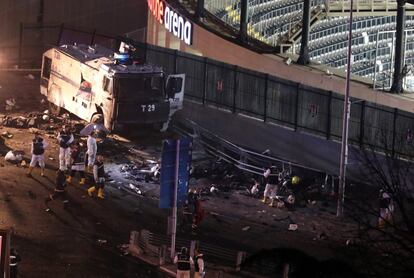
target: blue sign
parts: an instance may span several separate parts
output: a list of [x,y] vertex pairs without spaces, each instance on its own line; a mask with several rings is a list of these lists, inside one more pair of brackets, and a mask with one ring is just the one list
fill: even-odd
[[[169,208],[173,207],[174,197],[174,189],[176,177],[176,165],[177,143],[177,139],[171,139],[163,141],[163,146],[161,162],[160,191],[160,197],[159,208]],[[187,137],[180,139],[178,178],[177,201],[177,208],[185,204],[187,200],[188,188],[189,172],[192,155],[192,138]]]

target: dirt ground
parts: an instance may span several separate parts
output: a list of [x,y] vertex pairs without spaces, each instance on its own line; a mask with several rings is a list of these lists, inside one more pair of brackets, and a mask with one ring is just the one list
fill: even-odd
[[[53,190],[53,183],[58,162],[56,139],[42,131],[44,137],[50,144],[46,152],[47,164],[46,177],[40,177],[38,168],[34,170],[33,178],[25,177],[25,168],[13,165],[0,158],[0,228],[13,227],[12,245],[21,253],[20,277],[163,277],[152,268],[141,263],[134,258],[122,256],[115,246],[128,242],[130,231],[144,228],[157,233],[166,233],[169,210],[158,209],[158,186],[154,184],[146,184],[144,194],[140,195],[124,190],[122,186],[128,182],[119,170],[123,163],[134,159],[134,156],[159,158],[162,139],[170,135],[139,135],[128,143],[122,143],[122,152],[106,158],[114,182],[108,183],[106,200],[100,200],[87,196],[86,191],[87,187],[78,186],[76,182],[67,189],[71,200],[68,208],[64,210],[60,201],[51,202],[52,212],[46,212],[43,202],[44,198]],[[335,202],[309,204],[305,207],[292,211],[273,208],[263,204],[258,199],[247,196],[240,191],[234,191],[227,193],[222,192],[204,197],[203,205],[207,213],[206,219],[202,223],[197,238],[201,241],[251,253],[261,250],[281,247],[298,249],[320,260],[336,258],[342,259],[345,255],[344,251],[347,247],[345,243],[353,234],[356,227],[335,217]],[[29,73],[14,73],[0,72],[0,105],[9,97],[15,97],[20,108],[16,113],[22,113],[47,108],[41,105],[41,96],[38,92],[39,79],[34,73],[34,80],[26,75]],[[30,142],[33,135],[29,129],[20,129],[0,127],[0,133],[7,131],[14,135],[0,144],[0,152],[3,156],[10,149],[24,150],[28,159]],[[209,180],[201,179],[194,182],[191,186],[198,187],[209,186]],[[288,231],[289,223],[297,223],[298,231]],[[140,146],[140,153],[127,151],[132,146]],[[179,236],[188,237],[189,235],[179,232]],[[5,113],[4,107],[0,107],[0,113]],[[319,238],[322,233],[326,235],[323,239]]]

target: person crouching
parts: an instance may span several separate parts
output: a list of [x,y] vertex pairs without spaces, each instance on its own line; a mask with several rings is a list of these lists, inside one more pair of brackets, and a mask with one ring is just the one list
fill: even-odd
[[72,164],[71,168],[71,172],[67,180],[68,183],[72,183],[72,180],[78,171],[80,179],[79,184],[80,185],[84,185],[86,181],[85,174],[85,156],[86,156],[85,152],[79,143],[75,143],[77,144],[74,144],[72,149],[71,152]]
[[97,155],[96,160],[93,167],[93,172],[95,184],[95,186],[90,187],[87,192],[88,192],[88,195],[92,197],[94,192],[98,189],[98,192],[97,197],[103,199],[104,199],[104,190],[106,175],[104,167],[103,155]]
[[31,176],[32,171],[33,169],[37,164],[38,163],[41,169],[41,174],[42,178],[44,176],[45,162],[44,155],[45,149],[48,145],[46,141],[42,138],[38,132],[37,131],[31,145],[31,152],[32,156],[31,160],[27,174],[27,176]]

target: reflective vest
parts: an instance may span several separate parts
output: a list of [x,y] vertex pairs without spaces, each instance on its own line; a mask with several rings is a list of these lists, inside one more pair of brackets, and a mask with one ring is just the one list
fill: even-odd
[[190,271],[191,269],[189,256],[181,254],[179,254],[177,255],[178,259],[177,264],[177,269],[183,271]]
[[44,152],[43,139],[41,138],[37,138],[39,139],[33,139],[33,154],[36,155],[42,155]]
[[61,132],[63,133],[60,133],[59,138],[60,136],[60,142],[59,140],[60,147],[64,148],[68,148],[69,146],[69,144],[68,143],[71,138],[71,134],[65,133]]

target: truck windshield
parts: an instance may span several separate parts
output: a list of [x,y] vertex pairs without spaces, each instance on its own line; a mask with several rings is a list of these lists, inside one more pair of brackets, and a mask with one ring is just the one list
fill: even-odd
[[116,82],[116,93],[120,99],[133,99],[135,100],[140,99],[144,99],[163,98],[163,78],[159,76],[141,76],[137,77],[118,78]]

